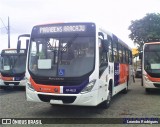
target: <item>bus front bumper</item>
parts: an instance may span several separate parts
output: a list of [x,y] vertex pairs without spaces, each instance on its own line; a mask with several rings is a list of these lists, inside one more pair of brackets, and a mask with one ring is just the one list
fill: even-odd
[[96,106],[100,103],[102,102],[98,101],[97,102],[98,98],[97,100],[98,93],[98,90],[96,90],[83,94],[59,94],[49,93],[45,93],[34,91],[29,89],[27,85],[26,86],[26,95],[27,101],[42,102],[47,102],[51,104],[69,105],[73,105],[86,106]]
[[7,86],[5,87],[10,86],[25,86],[26,84],[26,80],[16,81],[5,81],[0,79],[0,86]]
[[152,89],[156,88],[154,89],[160,89],[160,82],[153,82],[144,80],[143,85],[144,88],[154,88]]

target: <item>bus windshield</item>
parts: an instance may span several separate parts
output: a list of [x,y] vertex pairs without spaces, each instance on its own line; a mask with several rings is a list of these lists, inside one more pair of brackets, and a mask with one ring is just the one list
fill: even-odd
[[26,66],[26,55],[17,55],[19,54],[15,55],[16,54],[12,55],[6,55],[4,53],[2,57],[1,55],[1,62],[0,66],[1,64],[0,71],[1,69],[1,74],[3,74],[12,75],[12,76],[17,74],[21,74],[25,72]]
[[160,45],[154,44],[149,44],[151,45],[146,45],[144,51],[144,68],[146,72],[154,74],[155,73],[160,73]]
[[72,36],[62,37],[58,36],[40,37],[31,38],[30,50],[29,61],[29,70],[32,74],[43,77],[77,77],[82,76],[89,73],[94,69],[95,49],[95,37],[93,36],[78,36],[78,34],[72,34]]

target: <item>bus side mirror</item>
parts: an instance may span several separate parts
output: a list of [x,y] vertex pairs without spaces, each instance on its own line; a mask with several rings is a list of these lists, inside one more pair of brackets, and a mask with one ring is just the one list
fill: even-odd
[[28,50],[29,40],[28,38],[26,41],[26,50]]
[[139,59],[142,59],[143,53],[144,52],[140,52],[139,55]]
[[17,47],[17,53],[21,52],[20,51],[21,45],[21,40],[18,40]]

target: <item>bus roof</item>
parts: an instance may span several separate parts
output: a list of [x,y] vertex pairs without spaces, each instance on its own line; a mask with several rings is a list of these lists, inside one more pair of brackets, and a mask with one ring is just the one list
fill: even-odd
[[104,28],[99,28],[100,30],[101,31],[107,34],[113,38],[114,35],[118,40],[119,43],[124,46],[130,50],[132,50],[131,47],[130,47],[124,42],[120,39],[114,34],[110,32],[103,29]]
[[65,24],[77,24],[84,23],[97,24],[93,22],[52,22],[54,23],[50,23],[38,24],[32,27],[40,26],[51,25]]

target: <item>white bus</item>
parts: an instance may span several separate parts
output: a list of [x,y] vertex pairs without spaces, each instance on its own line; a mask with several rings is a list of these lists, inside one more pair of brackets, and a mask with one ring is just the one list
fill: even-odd
[[76,105],[87,106],[98,106],[101,102],[103,106],[107,108],[111,101],[112,96],[116,95],[120,90],[127,94],[128,86],[130,83],[131,75],[130,69],[132,62],[132,56],[131,49],[123,42],[113,34],[105,31],[97,27],[96,23],[86,22],[81,22],[79,23],[68,23],[50,24],[40,25],[34,26],[32,30],[27,62],[27,73],[26,96],[28,101],[43,102],[48,102],[52,104]]
[[[4,89],[11,86],[25,86],[26,82],[25,78],[26,64],[27,52],[29,41],[29,39],[27,39],[31,36],[28,34],[22,34],[24,35],[19,35],[18,38],[17,49],[4,49],[1,51],[0,68],[0,88]],[[24,49],[21,48],[21,41],[22,37],[25,37],[26,43],[26,45]]]
[[147,93],[150,92],[150,89],[155,88],[160,88],[160,42],[151,42],[149,43],[145,43],[143,47],[143,51],[142,64],[142,85],[145,89]]

